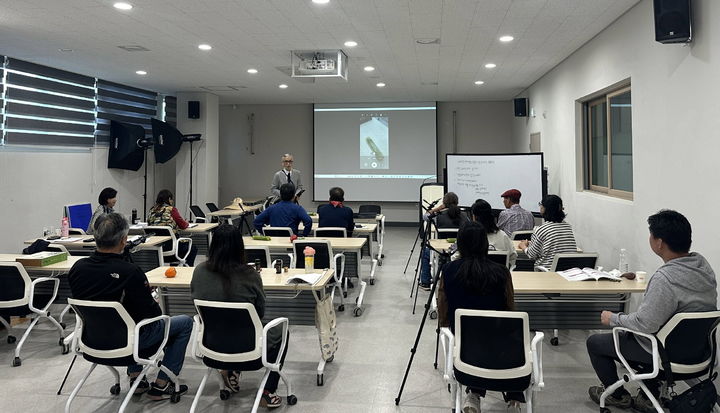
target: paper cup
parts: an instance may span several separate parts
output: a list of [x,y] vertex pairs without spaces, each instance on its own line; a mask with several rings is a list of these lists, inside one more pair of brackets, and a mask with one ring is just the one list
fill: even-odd
[[636,281],[639,282],[646,282],[647,278],[647,273],[644,271],[637,271],[635,272],[636,276]]

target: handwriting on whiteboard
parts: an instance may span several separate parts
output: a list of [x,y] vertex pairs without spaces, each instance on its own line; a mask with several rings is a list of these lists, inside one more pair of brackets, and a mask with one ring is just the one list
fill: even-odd
[[457,161],[457,165],[455,169],[456,173],[456,182],[458,187],[464,188],[478,196],[486,196],[490,195],[487,185],[484,183],[480,182],[483,176],[483,171],[487,166],[495,164],[495,160],[478,160],[462,159]]

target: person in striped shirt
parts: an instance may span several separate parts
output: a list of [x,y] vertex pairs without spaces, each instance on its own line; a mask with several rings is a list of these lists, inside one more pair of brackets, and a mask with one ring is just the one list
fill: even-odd
[[566,215],[563,210],[563,206],[561,198],[556,195],[546,195],[540,204],[540,208],[541,214],[545,222],[535,230],[529,242],[526,240],[521,241],[518,248],[524,251],[530,259],[535,259],[535,267],[542,266],[550,269],[555,255],[560,253],[577,252],[577,244],[570,224],[564,221]]

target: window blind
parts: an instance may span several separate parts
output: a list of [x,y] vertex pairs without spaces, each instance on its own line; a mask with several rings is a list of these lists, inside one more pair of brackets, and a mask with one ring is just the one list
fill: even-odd
[[177,98],[173,96],[164,96],[164,110],[165,112],[164,121],[177,128]]
[[104,144],[109,144],[110,120],[139,125],[145,129],[147,138],[152,136],[150,119],[158,115],[158,93],[98,79],[97,84],[97,121],[96,142]]
[[4,107],[5,85],[4,86],[5,79],[5,73],[4,69],[5,65],[5,56],[0,55],[0,146],[4,141]]
[[95,78],[11,58],[6,58],[4,72],[4,144],[35,145],[84,146],[94,146],[95,118]]

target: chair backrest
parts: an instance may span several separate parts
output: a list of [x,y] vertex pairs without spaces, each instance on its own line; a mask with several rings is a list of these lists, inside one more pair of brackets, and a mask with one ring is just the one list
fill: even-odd
[[204,218],[206,217],[200,206],[196,205],[191,205],[190,208],[192,213],[195,217]]
[[488,258],[492,261],[502,265],[509,268],[510,251],[488,251]]
[[457,309],[455,313],[455,333],[454,364],[455,368],[462,372],[472,376],[490,379],[509,379],[523,377],[531,374],[532,370],[530,343],[529,320],[528,314],[524,312]]
[[295,240],[293,243],[293,251],[296,257],[295,264],[295,268],[305,268],[304,250],[307,245],[315,250],[314,261],[314,268],[318,269],[329,268],[335,268],[333,260],[333,253],[330,241],[324,240],[307,241],[303,240]]
[[288,227],[263,227],[263,235],[270,236],[291,237],[293,234],[292,229]]
[[206,203],[206,206],[210,212],[214,212],[219,210],[219,209],[215,203],[209,202],[210,203]]
[[259,259],[261,267],[268,268],[269,264],[271,260],[269,249],[269,247],[265,246],[245,246],[245,250],[247,261],[250,265]]
[[253,304],[249,303],[237,303],[197,300],[193,302],[202,321],[199,332],[198,340],[200,353],[206,357],[225,362],[244,362],[259,359],[262,354],[261,350],[263,327]]
[[516,231],[512,232],[511,236],[511,240],[530,240],[534,231],[535,230],[518,230],[520,231]]
[[165,226],[149,226],[142,228],[147,236],[155,235],[153,236],[167,236],[171,237],[171,240],[162,244],[163,255],[173,255],[177,246],[177,240],[174,232],[171,227]]
[[706,369],[711,361],[711,357],[716,351],[717,344],[715,332],[720,322],[720,311],[680,313],[674,315],[660,330],[657,334],[657,338],[664,345],[673,373],[688,374],[700,372]]
[[321,227],[314,230],[315,237],[326,237],[347,238],[347,232],[345,228],[339,227]]
[[595,268],[596,262],[598,258],[598,253],[561,253],[555,255],[551,266],[550,271],[562,271],[573,268]]
[[112,301],[93,301],[73,299],[69,298],[68,302],[80,319],[81,324],[75,330],[81,352],[94,357],[108,359],[133,356],[135,322],[120,303]]
[[381,214],[381,206],[379,205],[371,204],[367,204],[365,205],[360,205],[358,209],[358,213],[363,214],[372,214],[377,215]]
[[21,263],[15,262],[0,262],[0,308],[9,308],[27,305],[29,302],[31,286],[32,281]]
[[69,235],[86,235],[86,231],[80,228],[69,228]]
[[65,245],[54,243],[50,243],[45,249],[45,251],[60,252],[68,253],[69,256],[71,254],[70,253],[66,247]]
[[457,236],[459,229],[457,228],[438,228],[437,231],[437,239],[457,238]]

